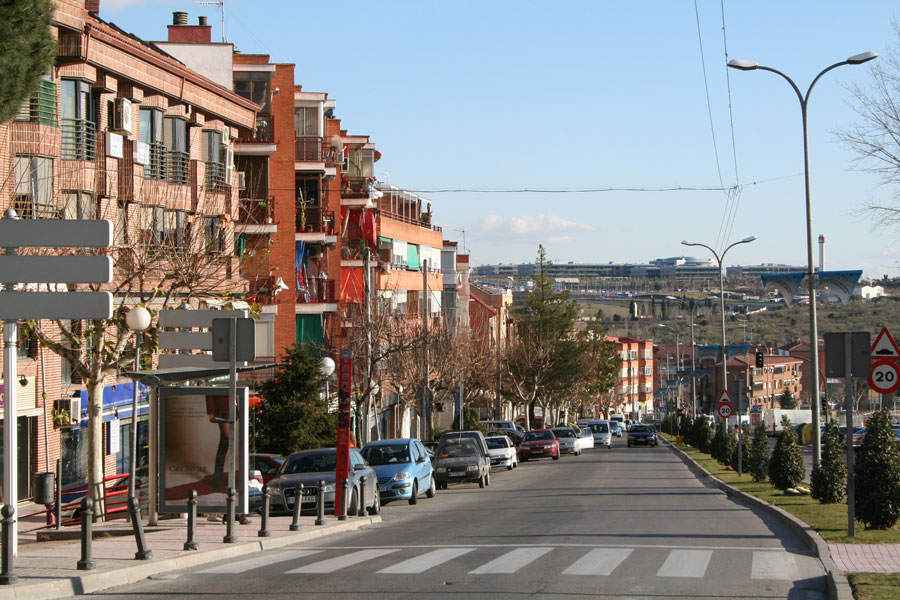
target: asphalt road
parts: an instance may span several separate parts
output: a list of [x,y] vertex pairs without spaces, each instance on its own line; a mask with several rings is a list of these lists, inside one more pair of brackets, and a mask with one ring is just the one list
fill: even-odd
[[168,575],[99,594],[108,599],[157,599],[162,597],[355,599],[360,598],[560,599],[615,598],[766,598],[821,599],[827,598],[823,566],[791,531],[763,512],[741,505],[696,478],[668,448],[626,448],[623,440],[616,440],[613,448],[588,451],[579,457],[525,462],[516,471],[495,471],[489,488],[458,484],[416,504],[389,504],[383,509],[384,523],[362,531],[326,537],[317,542],[267,552]]

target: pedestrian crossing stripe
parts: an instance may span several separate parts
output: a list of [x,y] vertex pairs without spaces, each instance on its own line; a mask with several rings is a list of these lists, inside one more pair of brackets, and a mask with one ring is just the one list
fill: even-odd
[[[595,547],[580,556],[561,572],[565,576],[610,576],[636,551],[645,552],[651,549],[666,550],[666,555],[655,575],[659,577],[703,578],[715,553],[713,549],[680,547],[674,548],[640,546],[636,547]],[[752,556],[749,575],[752,580],[798,580],[800,570],[792,553],[782,549],[751,549],[731,547],[719,550],[723,552],[750,552]],[[552,552],[560,550],[576,550],[570,546],[530,546],[513,548],[505,547],[505,552],[468,571],[469,575],[514,574]],[[416,548],[389,548],[345,549],[350,551],[285,571],[284,574],[329,574],[389,556],[401,550],[410,551]],[[460,558],[492,547],[460,547],[437,548],[379,569],[375,573],[393,575],[420,574]],[[236,574],[338,550],[317,548],[313,549],[291,549],[269,552],[236,562],[232,561],[203,569],[197,572],[208,574]]]

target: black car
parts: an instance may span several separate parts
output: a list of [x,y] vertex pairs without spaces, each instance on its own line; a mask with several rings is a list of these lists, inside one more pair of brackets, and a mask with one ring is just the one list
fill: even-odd
[[634,423],[627,433],[627,446],[630,447],[633,445],[648,445],[652,447],[658,446],[657,435],[655,427],[650,424]]
[[482,488],[490,484],[490,467],[491,461],[482,434],[478,432],[452,432],[445,434],[441,437],[435,457],[435,478],[438,488],[445,489],[450,482],[470,482],[477,481]]

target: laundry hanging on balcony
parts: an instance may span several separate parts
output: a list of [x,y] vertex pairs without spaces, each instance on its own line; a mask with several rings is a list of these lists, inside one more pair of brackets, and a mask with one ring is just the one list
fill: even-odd
[[342,237],[348,240],[362,239],[373,252],[377,252],[377,228],[374,210],[365,208],[357,208],[341,207],[341,225]]
[[341,267],[341,284],[340,301],[343,303],[355,303],[359,304],[363,303],[364,295],[363,268],[359,267]]
[[305,241],[295,241],[295,266],[297,286],[297,291],[306,295],[306,302],[309,302],[308,267],[308,258],[309,248]]

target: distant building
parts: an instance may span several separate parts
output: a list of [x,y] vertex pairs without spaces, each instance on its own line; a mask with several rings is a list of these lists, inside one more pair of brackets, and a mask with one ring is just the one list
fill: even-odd
[[873,286],[863,285],[855,289],[853,295],[865,300],[877,298],[885,296],[884,288],[881,286]]

